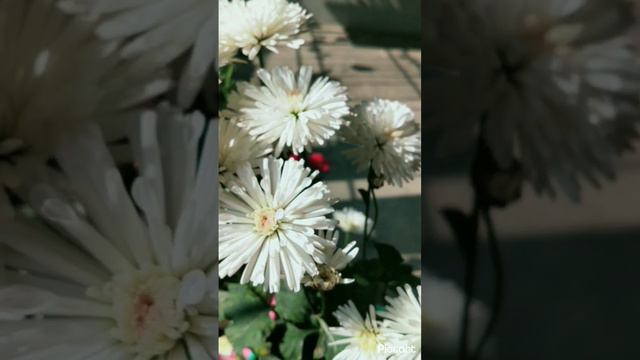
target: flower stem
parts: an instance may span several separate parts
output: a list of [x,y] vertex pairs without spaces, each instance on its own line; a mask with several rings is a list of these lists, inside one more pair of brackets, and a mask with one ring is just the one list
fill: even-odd
[[472,223],[472,237],[468,242],[464,252],[465,260],[464,291],[465,296],[461,330],[460,328],[459,352],[458,356],[459,360],[466,360],[468,356],[470,312],[471,303],[473,298],[476,278],[476,270],[478,239],[480,204],[477,198],[474,201],[474,207],[471,219]]
[[181,339],[181,342],[183,346],[185,353],[186,359],[189,360],[193,360],[193,358],[191,354],[188,346],[187,343],[186,339],[182,338],[184,339]]
[[264,69],[265,68],[265,64],[264,53],[261,49],[261,51],[259,51],[258,56],[257,55],[259,67]]
[[[375,188],[371,187],[371,199],[373,200],[374,214],[373,223],[371,227],[370,234],[369,236],[372,236],[378,222],[378,213],[379,213],[378,209],[378,205],[377,198],[375,192]],[[366,228],[365,226],[365,230],[366,232]]]
[[496,327],[504,295],[504,266],[497,238],[494,224],[491,215],[490,210],[487,208],[482,211],[482,215],[487,231],[490,254],[494,269],[494,290],[491,317],[489,322],[471,359],[481,359],[483,349]]
[[480,122],[480,128],[474,162],[472,166],[471,177],[474,193],[474,208],[471,220],[471,229],[472,235],[463,250],[466,257],[465,268],[465,305],[462,324],[459,359],[464,360],[468,359],[469,318],[470,306],[473,298],[474,284],[476,280],[475,270],[477,258],[477,249],[479,241],[479,225],[481,217],[486,228],[491,260],[494,270],[494,294],[491,318],[477,346],[470,359],[476,360],[481,358],[484,346],[495,329],[503,299],[504,285],[504,270],[494,224],[492,220],[490,211],[493,206],[504,206],[509,202],[504,202],[491,193],[490,184],[498,169],[492,154],[488,148],[483,136],[487,118],[483,116]]
[[[364,227],[362,239],[362,257],[365,261],[367,258],[367,246],[369,245],[369,241],[378,221],[378,201],[376,197],[375,188],[371,176],[368,176],[367,184],[367,190],[364,201]],[[374,215],[373,222],[371,225],[371,230],[369,230],[369,214],[371,211],[371,204],[373,201],[373,209]],[[373,173],[373,168],[369,165],[369,174]]]

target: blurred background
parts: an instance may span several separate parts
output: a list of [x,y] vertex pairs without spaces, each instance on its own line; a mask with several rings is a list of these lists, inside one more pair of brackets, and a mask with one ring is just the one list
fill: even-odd
[[[418,123],[421,118],[421,75],[420,26],[419,0],[389,1],[330,1],[307,0],[298,2],[314,15],[310,22],[310,30],[303,35],[306,43],[299,51],[284,49],[278,54],[267,54],[266,67],[285,65],[297,70],[301,65],[312,65],[315,76],[322,75],[341,82],[347,88],[351,106],[376,97],[399,101],[408,105],[414,112]],[[418,274],[420,270],[421,234],[421,180],[419,176],[401,188],[386,186],[376,191],[380,212],[375,238],[379,241],[393,244],[414,267]],[[367,189],[367,174],[354,172],[351,164],[342,154],[345,146],[336,144],[315,150],[323,154],[330,167],[330,171],[322,176],[332,191],[332,195],[340,200],[335,208],[353,207],[364,212],[364,207],[357,189]]]
[[[575,204],[563,198],[554,200],[536,197],[527,186],[520,201],[507,208],[493,212],[505,266],[506,276],[504,303],[494,337],[494,354],[489,359],[519,360],[612,359],[640,359],[640,348],[636,344],[640,314],[640,289],[637,285],[640,267],[640,158],[637,154],[622,158],[618,164],[618,180],[599,191],[590,189],[583,194],[582,204]],[[424,219],[423,265],[438,276],[455,280],[462,285],[463,261],[450,229],[439,212],[443,207],[455,207],[470,211],[472,195],[464,160],[453,162],[430,157],[430,138],[423,138],[425,171],[423,175]],[[487,304],[491,302],[493,281],[486,242],[483,238],[480,247],[477,296]]]
[[[537,196],[526,183],[520,200],[504,209],[492,210],[506,273],[504,301],[494,335],[486,359],[507,360],[567,360],[640,359],[640,347],[636,346],[640,319],[640,289],[637,285],[640,271],[640,155],[637,151],[616,160],[617,179],[613,182],[604,182],[602,189],[583,188],[581,203],[575,203],[562,196],[555,199]],[[447,158],[437,157],[434,135],[423,131],[423,268],[441,278],[451,279],[461,287],[464,275],[464,262],[453,234],[441,214],[441,209],[451,207],[470,212],[473,194],[469,178],[469,168],[473,154],[469,153]],[[493,276],[486,239],[480,238],[476,296],[487,305],[492,302]],[[429,358],[438,360],[457,359],[455,353],[438,353]],[[427,114],[429,98],[425,99],[424,106]],[[430,121],[426,114],[424,124]]]

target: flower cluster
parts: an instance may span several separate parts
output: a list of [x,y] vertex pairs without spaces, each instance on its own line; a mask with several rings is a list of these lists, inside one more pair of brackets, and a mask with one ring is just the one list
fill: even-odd
[[364,319],[353,302],[340,306],[334,314],[341,326],[328,329],[332,335],[340,338],[332,344],[347,344],[346,348],[335,356],[334,359],[352,360],[403,359],[421,359],[421,287],[417,286],[417,298],[411,286],[405,284],[404,288],[397,287],[398,296],[394,298],[386,297],[388,305],[379,315],[384,320],[377,320],[373,304],[369,306],[369,310]]
[[[327,342],[332,332],[324,325],[329,319],[326,303],[341,289],[362,286],[353,271],[358,265],[357,257],[369,246],[375,225],[367,204],[364,214],[354,208],[334,209],[337,202],[324,179],[331,173],[330,159],[319,150],[338,142],[346,143],[345,156],[352,161],[354,170],[369,181],[369,205],[375,202],[375,190],[386,184],[401,186],[415,177],[420,168],[421,143],[418,124],[410,107],[393,100],[373,99],[355,105],[348,97],[348,89],[338,80],[315,75],[312,66],[302,65],[295,71],[285,65],[269,66],[279,58],[271,54],[267,65],[266,52],[277,53],[279,48],[299,49],[304,43],[304,31],[311,16],[299,4],[282,0],[219,0],[219,55],[218,64],[220,101],[218,109],[219,115],[219,265],[222,292],[227,293],[222,330],[233,351],[227,344],[224,356],[243,353],[248,347],[256,354],[269,355],[273,349],[265,340],[274,327],[286,326],[286,337],[293,336],[292,342],[303,343],[298,337],[310,323],[325,328],[317,346],[327,356],[347,342]],[[402,301],[390,300],[388,319],[381,328],[389,330],[390,345],[415,345],[415,336],[420,334],[420,317],[416,317],[407,325],[398,316],[410,305],[419,304],[410,289],[399,294],[414,300]],[[282,355],[300,359],[302,349],[287,349],[295,353]],[[367,326],[377,330],[377,320],[367,319]],[[263,309],[253,315],[247,315],[252,309]],[[268,299],[278,299],[273,307]],[[253,304],[241,310],[244,302]],[[347,353],[361,351],[348,348]]]
[[[312,67],[302,66],[297,74],[284,65],[265,70],[260,62],[256,75],[261,84],[244,81],[236,83],[227,96],[226,107],[219,110],[221,114],[219,139],[220,205],[220,277],[232,276],[244,267],[240,282],[263,286],[271,292],[278,292],[282,278],[290,290],[298,291],[304,277],[307,285],[327,270],[326,256],[313,256],[319,251],[327,251],[327,243],[319,233],[335,229],[336,222],[326,216],[333,212],[334,202],[326,185],[316,179],[319,173],[308,168],[302,155],[334,138],[340,138],[354,146],[345,152],[362,172],[369,169],[378,176],[397,186],[414,177],[420,166],[420,134],[412,112],[406,105],[395,101],[378,99],[358,105],[356,113],[352,115],[348,104],[347,89],[337,81],[324,77],[313,79]],[[262,47],[274,51],[279,44],[297,48],[304,42],[296,37],[308,15],[299,5],[280,1],[220,1],[220,44],[233,44],[250,61],[260,54]],[[235,64],[220,60],[221,73],[232,71]],[[348,231],[358,230],[347,217],[343,217],[345,223],[340,226]],[[326,163],[314,156],[309,159],[322,169]],[[276,17],[272,12],[276,9],[282,10]]]

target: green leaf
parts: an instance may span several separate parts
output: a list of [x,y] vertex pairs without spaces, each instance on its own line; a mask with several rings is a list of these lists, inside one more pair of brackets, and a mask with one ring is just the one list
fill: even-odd
[[244,347],[248,347],[254,350],[258,350],[267,346],[266,338],[274,326],[273,322],[268,316],[269,306],[263,298],[260,291],[249,286],[245,286],[236,284],[229,284],[229,294],[224,301],[225,317],[231,322],[225,329],[225,333],[233,345],[236,352],[240,353]]
[[382,265],[386,270],[390,270],[402,264],[404,261],[399,251],[394,247],[390,245],[378,242],[375,242],[374,244],[378,253],[379,258]]
[[362,198],[365,205],[367,207],[370,201],[370,192],[366,190],[362,189],[358,189],[358,191],[360,194]]
[[277,293],[276,298],[276,304],[275,311],[280,317],[288,321],[296,323],[304,323],[311,311],[310,305],[304,294],[304,289],[298,292],[293,292],[287,289]]
[[469,251],[470,239],[474,239],[474,234],[475,228],[473,220],[471,217],[460,210],[453,208],[443,208],[440,212],[448,224],[452,231],[459,247],[465,255]]
[[309,329],[303,330],[288,322],[286,330],[282,343],[280,345],[280,350],[285,359],[290,360],[298,360],[302,359],[302,355],[304,343],[305,338],[316,330]]

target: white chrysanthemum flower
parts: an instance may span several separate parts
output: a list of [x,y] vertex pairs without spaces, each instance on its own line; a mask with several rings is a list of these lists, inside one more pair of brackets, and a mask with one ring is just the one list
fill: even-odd
[[205,77],[214,62],[218,13],[215,0],[58,0],[61,9],[70,13],[81,14],[91,19],[98,19],[99,23],[95,33],[103,39],[122,41],[121,56],[128,59],[142,58],[146,61],[152,61],[151,66],[166,66],[185,54],[189,53],[189,58],[180,75],[177,93],[177,102],[183,109],[190,106],[201,88]]
[[212,220],[217,212],[215,152],[216,132],[210,130],[206,137],[202,157],[197,167],[199,141],[204,128],[204,119],[200,114],[165,118],[146,114],[139,123],[140,138],[131,139],[141,175],[133,182],[131,199],[97,128],[92,127],[65,141],[57,153],[56,158],[73,192],[71,196],[46,183],[41,183],[32,190],[29,202],[48,225],[27,217],[0,223],[0,250],[12,255],[5,260],[6,271],[0,289],[0,359],[132,359],[147,360],[159,358],[182,359],[187,351],[193,359],[216,359],[215,344],[217,336],[217,278],[214,273],[217,262],[217,226]]
[[226,65],[231,62],[236,54],[238,49],[232,44],[227,36],[223,34],[219,34],[218,41],[218,54],[217,65],[218,69]]
[[286,46],[293,49],[298,49],[305,41],[296,37],[300,32],[302,27],[311,16],[297,3],[290,3],[286,0],[219,0],[220,12],[220,31],[225,34],[230,44],[236,48],[241,49],[243,54],[251,60],[255,58],[263,47],[273,52],[278,52],[277,46]]
[[233,35],[229,32],[233,30],[231,23],[234,20],[229,17],[230,8],[235,5],[231,4],[228,0],[218,0],[218,10],[219,14],[218,21],[218,54],[217,67],[220,68],[231,62],[233,58],[239,50],[233,39]]
[[[456,351],[459,345],[462,319],[464,308],[464,292],[454,283],[423,272],[421,284],[425,294],[421,323],[426,347],[443,352],[451,352]],[[471,349],[476,347],[488,322],[489,312],[483,303],[474,299],[471,304],[470,314],[469,345]]]
[[501,168],[509,168],[514,159],[521,161],[526,176],[536,191],[554,196],[558,187],[572,198],[578,199],[582,180],[598,186],[602,178],[612,178],[614,174],[612,162],[621,150],[628,150],[637,134],[637,127],[640,111],[638,95],[640,88],[640,60],[626,33],[632,17],[628,1],[583,0],[579,1],[545,0],[527,2],[470,0],[462,1],[439,0],[431,3],[427,45],[427,63],[432,70],[429,79],[424,83],[432,118],[428,121],[443,132],[439,135],[442,149],[449,150],[473,147],[482,122],[483,138]]
[[264,288],[273,293],[278,292],[282,276],[285,280],[288,288],[299,292],[302,278],[306,274],[313,276],[319,273],[313,258],[316,248],[320,246],[321,239],[314,231],[334,228],[334,221],[325,216],[334,211],[327,186],[321,182],[312,183],[319,171],[312,172],[302,161],[265,158],[262,162],[258,177],[249,163],[239,167],[235,175],[226,178],[224,189],[220,186],[219,247],[220,255],[219,274],[221,278],[235,274],[242,266],[246,265],[240,280],[242,284],[250,282],[254,285],[264,284]]
[[17,172],[12,169],[22,158],[31,156],[45,158],[49,156],[65,134],[90,121],[102,124],[111,136],[116,134],[110,128],[117,129],[134,115],[132,108],[166,91],[172,85],[163,70],[134,69],[135,64],[119,60],[112,46],[94,36],[92,25],[64,14],[56,9],[54,0],[27,1],[17,0],[1,0],[0,5],[0,32],[7,38],[0,42],[0,53],[5,54],[0,60],[0,184],[12,187],[20,183]]
[[346,156],[351,158],[359,171],[366,171],[371,166],[375,175],[382,178],[394,186],[402,186],[403,182],[412,180],[421,167],[421,139],[419,127],[414,118],[414,114],[408,106],[396,101],[380,99],[375,99],[359,105],[356,110],[356,116],[349,121],[349,125],[341,132],[346,142],[356,146],[345,151]]
[[334,212],[333,217],[338,222],[337,226],[343,231],[347,233],[356,234],[364,234],[365,223],[367,221],[367,226],[370,230],[374,222],[370,219],[366,221],[366,217],[364,213],[356,209],[349,207],[341,209]]
[[383,326],[390,332],[394,333],[398,343],[404,346],[412,346],[411,351],[407,350],[405,353],[392,355],[391,359],[416,360],[421,359],[421,319],[422,315],[421,304],[421,285],[416,288],[418,296],[417,299],[412,288],[407,284],[402,288],[397,286],[398,296],[394,298],[388,297],[385,298],[388,304],[384,311],[380,315],[383,319]]
[[241,124],[237,119],[222,117],[218,122],[219,132],[218,160],[219,172],[222,174],[235,173],[238,168],[248,162],[255,167],[259,165],[260,159],[265,157],[272,152],[272,147],[268,144],[255,140]]
[[343,278],[340,271],[346,268],[349,263],[357,256],[359,249],[356,245],[356,241],[352,241],[343,248],[338,248],[339,231],[319,231],[321,248],[317,249],[314,258],[318,267],[318,274],[314,276],[305,275],[303,282],[304,286],[312,287],[319,290],[326,291],[332,290],[338,284],[350,284],[354,282],[354,279],[347,278]]
[[343,350],[334,357],[334,360],[383,360],[388,358],[388,354],[381,350],[380,348],[388,344],[388,339],[386,333],[382,330],[381,323],[377,320],[373,305],[370,305],[369,312],[364,319],[361,315],[353,302],[349,301],[347,305],[342,305],[333,313],[341,327],[329,327],[330,335],[339,337],[339,339],[334,341],[329,344],[331,346],[347,345]]
[[346,88],[326,77],[322,77],[311,83],[312,69],[308,66],[301,66],[297,79],[292,70],[286,67],[277,67],[270,71],[259,69],[257,74],[265,86],[258,86],[242,81],[230,96],[228,106],[230,110],[242,115],[244,122],[251,134],[259,140],[275,144],[275,155],[279,156],[285,147],[290,147],[296,155],[312,145],[322,145],[335,134],[344,122],[343,117],[349,114],[347,103]]

